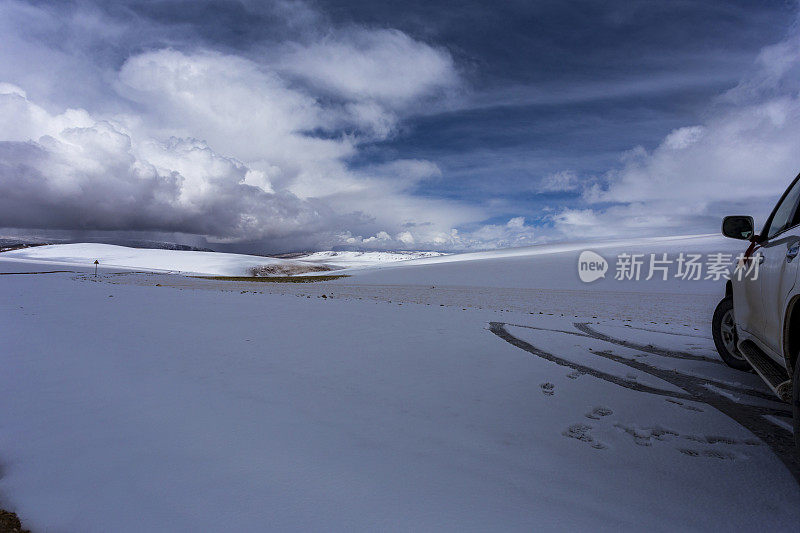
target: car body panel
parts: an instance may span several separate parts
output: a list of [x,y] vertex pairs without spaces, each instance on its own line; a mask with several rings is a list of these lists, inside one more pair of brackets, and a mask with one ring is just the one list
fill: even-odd
[[[754,279],[750,276],[740,276],[735,272],[732,281],[732,288],[734,304],[734,313],[737,330],[740,336],[746,335],[758,337],[763,329],[764,316],[761,308],[762,304],[761,287],[762,282],[759,278]],[[752,243],[744,255],[745,260],[736,267],[740,269],[747,269],[746,260],[759,260],[760,246]]]
[[[737,326],[738,346],[745,342],[749,341],[756,345],[757,347],[771,358],[783,366],[784,366],[784,362],[781,359],[781,355],[777,353],[774,353],[770,346],[757,336],[748,331],[740,329],[737,319]],[[734,303],[734,315],[737,309],[736,307],[736,303]],[[734,297],[734,302],[735,302],[735,295]]]
[[786,189],[767,220],[760,235],[754,236],[738,267],[746,269],[757,263],[757,278],[736,271],[731,278],[731,289],[733,297],[735,319],[740,348],[745,341],[750,341],[787,371],[791,369],[793,354],[785,354],[789,333],[786,322],[793,303],[798,297],[798,279],[800,266],[800,198],[800,175],[798,175]]
[[[785,363],[783,351],[784,337],[783,333],[788,304],[794,295],[800,258],[796,257],[796,253],[800,244],[800,227],[795,227],[782,233],[763,245],[761,252],[764,257],[764,261],[760,266],[759,278],[761,282],[761,294],[763,314],[763,323],[760,337],[769,348],[768,354],[781,364]],[[791,251],[795,251],[795,257],[790,253],[786,254]]]

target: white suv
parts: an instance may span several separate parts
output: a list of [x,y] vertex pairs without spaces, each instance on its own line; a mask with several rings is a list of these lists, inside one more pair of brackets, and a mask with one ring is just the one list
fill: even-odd
[[731,216],[724,219],[721,232],[727,237],[751,241],[737,269],[748,269],[752,275],[744,275],[743,270],[734,273],[727,283],[726,296],[716,308],[713,321],[713,337],[720,356],[731,367],[742,370],[754,369],[779,398],[792,403],[796,441],[800,447],[800,365],[798,361],[800,346],[800,292],[797,285],[800,243],[800,175],[798,175],[783,195],[767,221],[760,235],[755,235],[753,217]]

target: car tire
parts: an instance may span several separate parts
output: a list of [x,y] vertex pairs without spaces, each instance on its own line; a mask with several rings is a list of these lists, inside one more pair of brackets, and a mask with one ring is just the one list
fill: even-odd
[[738,340],[733,311],[734,313],[733,298],[730,295],[719,302],[714,312],[712,324],[712,333],[714,342],[718,352],[723,361],[730,367],[738,370],[749,371],[751,368],[750,364],[745,360],[736,347]]

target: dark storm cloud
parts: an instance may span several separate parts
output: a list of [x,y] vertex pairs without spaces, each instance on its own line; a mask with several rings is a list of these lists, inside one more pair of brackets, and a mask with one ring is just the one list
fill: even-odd
[[[81,155],[49,145],[53,140],[45,140],[43,144],[12,142],[0,142],[0,225],[42,229],[81,229],[147,231],[171,231],[230,238],[279,237],[313,228],[318,231],[324,229],[321,222],[328,213],[287,193],[266,193],[260,189],[229,179],[210,179],[204,185],[213,189],[189,201],[180,196],[185,193],[181,183],[185,178],[176,172],[162,173],[156,168],[140,167],[132,163],[135,158],[128,152],[106,150],[97,146],[94,153],[87,154],[88,143],[82,143]],[[205,164],[226,166],[225,172],[239,175],[243,180],[246,169],[234,161],[212,161],[216,156],[210,153],[204,155]],[[94,169],[72,170],[83,165],[76,158],[91,158]],[[118,132],[94,130],[81,135],[123,135]],[[163,148],[180,152],[188,148],[181,142]],[[208,151],[204,146],[195,144],[189,150]]]
[[[704,231],[734,199],[719,190],[743,191],[748,181],[759,178],[765,199],[780,189],[790,171],[797,111],[796,3],[777,2],[462,2],[456,5],[432,2],[403,2],[112,1],[28,2],[0,0],[0,22],[6,53],[0,55],[0,142],[0,225],[14,227],[183,232],[260,249],[333,246],[396,247],[483,247],[592,234],[595,226],[639,233]],[[754,157],[726,164],[727,146]],[[697,189],[698,172],[715,186]]]

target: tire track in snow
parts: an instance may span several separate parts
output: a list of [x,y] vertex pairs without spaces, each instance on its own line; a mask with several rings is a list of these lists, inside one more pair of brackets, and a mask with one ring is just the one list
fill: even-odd
[[[639,360],[623,357],[608,351],[591,351],[597,355],[660,379],[682,390],[683,392],[668,391],[629,380],[573,362],[539,348],[509,333],[505,326],[512,325],[501,322],[490,322],[489,330],[504,341],[531,354],[559,365],[577,370],[631,390],[677,399],[701,402],[721,412],[748,430],[769,447],[781,461],[799,484],[800,482],[800,465],[791,432],[766,420],[766,416],[792,417],[789,410],[746,404],[734,400],[727,395],[716,393],[712,389],[720,383],[703,377],[658,368]],[[659,356],[696,360],[699,356],[629,342],[597,332],[585,324],[575,322],[574,326],[581,332],[551,331],[588,337]],[[727,390],[750,396],[752,390],[740,389],[726,384]],[[777,399],[769,398],[779,404]],[[543,330],[547,328],[531,328]]]
[[572,325],[580,331],[587,335],[596,339],[626,347],[650,354],[680,359],[706,362],[716,364],[724,364],[722,360],[677,351],[669,350],[650,345],[643,345],[615,338],[599,332],[590,327],[587,323],[576,322]]
[[[616,344],[639,351],[646,351],[641,348],[646,348],[649,354],[670,358],[718,363],[718,361],[678,351],[668,350],[647,345],[641,345],[618,339],[597,332],[584,323],[573,323],[575,327],[581,329],[581,332],[547,328],[509,323],[502,323],[506,325],[529,329],[554,332],[590,338]],[[724,382],[718,381],[705,377],[707,385],[712,385],[718,388],[739,394],[743,394],[772,402],[778,401],[773,395],[759,390],[746,387],[741,387]]]

